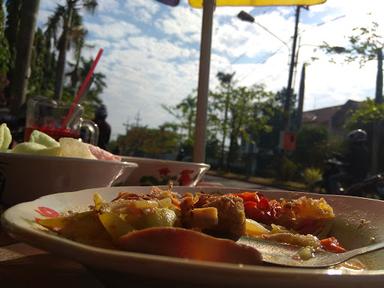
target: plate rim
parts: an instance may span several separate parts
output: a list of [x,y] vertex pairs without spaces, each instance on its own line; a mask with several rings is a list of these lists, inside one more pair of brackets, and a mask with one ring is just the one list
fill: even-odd
[[[2,227],[7,232],[13,237],[28,244],[44,249],[51,253],[57,253],[64,256],[70,254],[66,252],[66,249],[94,255],[116,257],[120,259],[126,259],[148,261],[164,264],[181,265],[191,268],[200,269],[210,268],[239,273],[253,273],[257,275],[268,273],[268,275],[289,277],[293,275],[298,276],[336,276],[349,277],[384,276],[384,269],[356,271],[337,270],[333,269],[279,267],[280,266],[248,265],[202,261],[155,255],[151,255],[133,252],[101,248],[79,243],[42,230],[37,229],[30,224],[26,228],[11,220],[15,215],[19,214],[18,211],[28,207],[34,203],[38,203],[45,199],[61,197],[68,194],[93,193],[97,190],[115,190],[138,189],[142,190],[149,189],[153,186],[120,186],[118,187],[104,187],[85,189],[69,192],[62,192],[43,196],[32,201],[20,203],[7,209],[2,215],[1,219]],[[247,189],[232,187],[189,187],[175,186],[173,190],[189,190],[193,189],[206,190],[240,190],[268,192],[281,192],[282,190]],[[85,264],[83,260],[76,257],[69,257],[80,263]],[[332,198],[348,197],[350,196],[332,195]],[[51,244],[61,249],[58,249],[50,249]],[[66,248],[64,252],[59,252],[63,247]],[[364,200],[381,201],[373,199],[364,199]],[[103,267],[108,270],[108,265]],[[33,219],[23,219],[26,221]],[[305,192],[296,192],[300,194]]]

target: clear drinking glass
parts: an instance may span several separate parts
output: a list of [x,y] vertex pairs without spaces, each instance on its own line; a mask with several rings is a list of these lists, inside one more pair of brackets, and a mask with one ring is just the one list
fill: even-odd
[[94,145],[97,145],[99,134],[99,130],[97,124],[90,120],[84,119],[82,117],[84,110],[83,106],[79,104],[75,105],[71,117],[67,118],[69,112],[72,104],[64,103],[59,103],[54,100],[43,97],[35,97],[30,99],[27,104],[26,119],[26,125],[24,137],[24,141],[28,141],[33,130],[38,130],[47,134],[57,140],[63,137],[80,138],[84,135],[88,136],[84,140]]

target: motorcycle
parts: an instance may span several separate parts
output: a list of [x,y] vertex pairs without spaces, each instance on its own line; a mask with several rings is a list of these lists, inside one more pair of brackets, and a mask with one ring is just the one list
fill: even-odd
[[382,174],[377,174],[367,178],[360,182],[354,184],[349,187],[346,191],[346,195],[356,196],[363,197],[378,199],[384,200],[384,175]]
[[345,195],[379,199],[384,200],[384,175],[380,173],[375,175],[369,176],[359,181],[355,182],[348,174],[345,169],[347,165],[336,157],[331,158],[326,160],[325,168],[322,176],[322,180],[318,181],[315,185],[314,191],[320,193],[340,195]]

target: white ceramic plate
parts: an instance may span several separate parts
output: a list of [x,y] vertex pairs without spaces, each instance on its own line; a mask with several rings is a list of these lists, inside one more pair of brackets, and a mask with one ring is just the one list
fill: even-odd
[[77,191],[81,189],[96,187],[106,187],[110,186],[121,178],[126,179],[138,166],[136,163],[116,161],[50,156],[13,153],[0,153],[0,200],[2,204],[9,206],[23,202],[33,200],[39,197],[60,192]]
[[142,186],[163,185],[167,185],[170,180],[175,184],[173,185],[194,187],[201,180],[203,176],[209,169],[210,165],[203,163],[199,163],[179,161],[157,159],[126,156],[121,156],[123,161],[137,163],[139,167],[133,171],[126,179],[120,179],[121,186]]
[[[29,243],[35,246],[76,260],[90,267],[104,270],[119,271],[123,278],[124,273],[166,279],[172,281],[189,281],[198,285],[207,284],[213,284],[221,286],[235,285],[239,287],[263,287],[264,285],[286,287],[382,287],[384,279],[384,251],[379,251],[363,256],[358,259],[367,266],[366,270],[358,271],[331,269],[302,269],[267,266],[253,266],[206,262],[135,253],[97,248],[77,243],[40,230],[36,226],[34,222],[35,217],[42,217],[35,210],[39,207],[48,207],[60,212],[78,208],[85,207],[91,203],[93,194],[98,191],[105,200],[112,200],[119,192],[128,191],[138,193],[148,193],[151,187],[134,187],[123,187],[97,188],[45,196],[34,201],[19,204],[7,210],[2,216],[2,226],[16,239]],[[384,201],[342,196],[325,196],[326,200],[334,207],[337,219],[331,233],[335,236],[348,248],[352,248],[368,244],[373,236],[377,241],[384,241]],[[187,187],[175,187],[175,191],[182,193],[202,191],[207,192],[231,193],[243,191],[241,189],[204,187],[191,188]],[[297,197],[306,194],[293,192],[273,191],[262,191],[266,196],[277,199],[282,197],[286,198]],[[319,197],[320,195],[307,193],[308,196]]]

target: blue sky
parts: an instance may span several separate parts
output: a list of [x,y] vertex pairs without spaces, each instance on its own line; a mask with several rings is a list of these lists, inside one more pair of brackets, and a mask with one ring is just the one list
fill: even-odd
[[[85,57],[95,57],[99,48],[103,48],[104,52],[96,69],[106,75],[108,86],[101,97],[109,110],[108,120],[111,124],[113,137],[125,133],[124,123],[133,123],[139,114],[141,124],[154,127],[175,119],[162,108],[161,104],[172,105],[177,104],[197,87],[198,78],[199,52],[202,10],[189,8],[186,0],[181,0],[180,6],[172,7],[162,5],[153,0],[99,0],[99,5],[94,15],[85,14],[85,26],[88,31],[87,42],[95,46],[84,51]],[[361,68],[358,63],[344,64],[340,61],[335,64],[329,62],[329,58],[322,53],[313,51],[314,46],[321,44],[325,41],[334,45],[344,45],[353,28],[360,26],[366,26],[373,21],[378,22],[381,30],[384,25],[382,18],[380,0],[329,0],[324,4],[310,7],[308,11],[302,10],[299,31],[300,35],[299,56],[296,75],[294,83],[297,92],[302,64],[309,61],[313,55],[321,58],[307,67],[306,90],[304,110],[310,110],[344,103],[347,99],[362,100],[374,95],[377,62],[371,61]],[[277,91],[286,86],[288,80],[289,56],[294,26],[295,7],[219,7],[215,9],[211,61],[210,88],[214,89],[218,84],[215,76],[218,71],[231,73],[235,72],[235,80],[239,86],[250,86],[257,83],[264,83],[269,91]],[[41,0],[38,25],[43,26],[59,1]],[[242,10],[251,13],[257,22],[275,34],[277,38],[267,32],[258,25],[240,21],[236,16]]]

